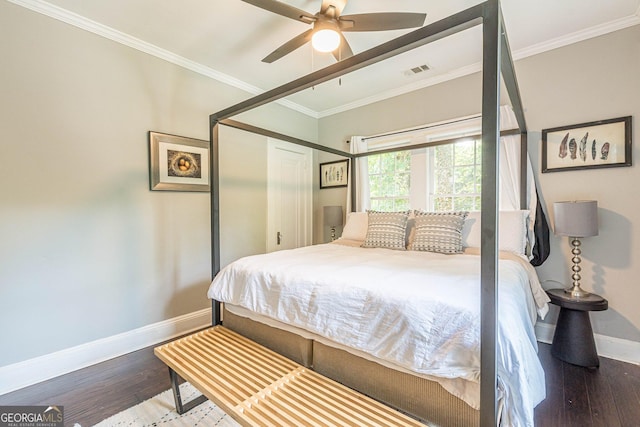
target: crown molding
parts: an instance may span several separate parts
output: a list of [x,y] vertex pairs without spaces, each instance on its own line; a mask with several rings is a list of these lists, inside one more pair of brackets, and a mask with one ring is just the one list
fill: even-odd
[[[593,38],[640,24],[640,5],[633,15],[592,27],[514,51],[512,55],[514,61],[522,59]],[[375,95],[333,108],[321,111],[317,115],[322,118],[387,99],[448,81],[481,71],[481,63],[476,63],[471,65],[459,68],[448,72],[388,91],[381,92]]]
[[481,71],[481,63],[475,63],[470,65],[452,70],[448,72],[424,79],[390,90],[381,92],[375,95],[357,100],[353,102],[330,109],[324,110],[318,113],[319,118],[322,118],[378,102],[397,96],[402,95],[424,88],[469,75]]
[[635,14],[602,24],[572,33],[518,50],[513,53],[514,61],[549,51],[576,43],[630,27],[640,24],[640,7]]
[[[181,56],[140,39],[57,6],[41,0],[6,0],[12,3],[76,27],[153,56],[212,79],[239,89],[252,95],[260,95],[264,90],[204,65]],[[317,112],[288,100],[278,100],[276,103],[314,118],[318,118]]]
[[[239,89],[253,95],[260,95],[264,90],[233,77],[159,47],[67,10],[41,0],[7,0],[10,2],[74,26],[164,60],[194,72]],[[317,119],[340,113],[458,78],[481,71],[481,63],[476,63],[391,90],[383,92],[333,108],[321,111],[316,111],[285,99],[279,100],[275,102],[286,107]],[[640,6],[632,15],[517,50],[512,53],[514,60],[518,60],[636,25],[640,24]]]

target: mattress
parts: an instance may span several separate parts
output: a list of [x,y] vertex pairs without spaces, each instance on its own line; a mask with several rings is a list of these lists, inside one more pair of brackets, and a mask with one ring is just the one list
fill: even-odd
[[[216,277],[209,290],[209,297],[308,332],[316,340],[366,355],[389,366],[438,381],[443,387],[475,408],[479,407],[480,349],[480,314],[479,255],[446,255],[424,252],[358,248],[341,245],[327,244],[243,258],[224,268]],[[504,404],[503,419],[506,425],[517,426],[533,425],[533,408],[545,397],[544,374],[537,356],[537,345],[533,328],[536,311],[544,315],[546,304],[540,284],[522,259],[507,256],[499,262],[499,280],[498,377],[500,400]]]

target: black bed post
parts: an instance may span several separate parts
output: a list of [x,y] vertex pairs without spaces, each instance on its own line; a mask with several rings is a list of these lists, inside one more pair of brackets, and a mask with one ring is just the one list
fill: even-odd
[[351,181],[350,192],[349,196],[351,199],[351,212],[356,212],[357,208],[356,203],[357,203],[356,194],[356,187],[357,181],[356,177],[357,169],[357,158],[353,154],[350,158],[351,168]]
[[[211,222],[211,274],[213,279],[220,269],[220,237],[219,182],[219,127],[218,120],[211,116],[210,121],[210,172],[212,177],[210,186]],[[212,325],[217,325],[221,324],[221,303],[216,300],[212,300]]]
[[520,132],[521,139],[520,144],[520,208],[523,209],[528,209],[527,196],[528,188],[527,175],[528,164],[527,149],[527,129],[523,106],[518,83],[517,82],[513,61],[506,31],[501,13],[498,18],[501,26],[500,44],[501,50],[501,64],[500,69],[503,80],[511,102],[513,111],[517,121]]
[[[218,160],[218,122],[233,116],[391,57],[473,27],[483,22],[482,127],[482,157],[481,272],[481,367],[482,372],[480,396],[480,427],[495,427],[498,422],[496,392],[497,379],[496,348],[497,324],[497,296],[498,189],[497,185],[498,161],[500,83],[501,73],[515,113],[523,140],[526,141],[526,129],[521,101],[502,19],[499,0],[489,0],[358,54],[218,112],[211,116],[211,151],[213,184],[211,190],[212,234],[212,275],[216,274],[220,267],[219,207],[218,192],[219,179]],[[220,302],[213,301],[213,324],[220,323]],[[356,178],[355,155],[350,155],[352,162],[352,181]],[[351,196],[355,206],[355,184]],[[522,154],[526,155],[526,145]]]
[[528,195],[528,184],[527,180],[528,176],[528,159],[527,152],[528,148],[527,137],[527,132],[522,130],[521,129],[520,154],[520,208],[524,210],[528,209],[527,197]]
[[499,144],[500,131],[499,120],[500,99],[501,27],[499,0],[490,0],[485,3],[483,22],[483,59],[482,82],[482,156],[481,221],[481,359],[480,404],[480,427],[494,427],[498,425],[497,398],[497,367],[496,356],[498,296],[497,286],[498,280],[498,261],[497,256],[499,199],[498,194]]

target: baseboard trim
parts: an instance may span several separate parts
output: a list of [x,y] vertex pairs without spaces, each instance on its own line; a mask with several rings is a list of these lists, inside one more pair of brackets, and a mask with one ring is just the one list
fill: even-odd
[[126,332],[87,343],[38,357],[6,366],[0,367],[0,395],[68,373],[116,357],[162,342],[204,327],[211,324],[211,308],[201,310],[163,321]]
[[[0,385],[0,395],[34,384],[144,348],[176,337],[207,326],[211,324],[211,307],[202,310],[142,327],[137,329],[17,363],[0,367],[0,377],[4,379]],[[629,363],[640,365],[640,342],[622,339],[598,334],[594,334],[598,355]],[[538,341],[551,344],[556,325],[537,322],[535,329]]]
[[[594,339],[596,344],[597,352],[599,356],[605,357],[633,364],[640,365],[640,342],[622,339],[598,334],[594,334]],[[555,325],[538,322],[535,327],[537,340],[541,342],[551,344],[555,330]]]

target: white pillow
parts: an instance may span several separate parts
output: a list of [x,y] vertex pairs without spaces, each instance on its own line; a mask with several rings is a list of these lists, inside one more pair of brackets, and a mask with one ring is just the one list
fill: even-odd
[[[499,250],[513,252],[520,255],[526,255],[527,237],[527,222],[529,214],[529,210],[520,210],[516,211],[499,211]],[[464,247],[470,247],[479,248],[481,244],[481,233],[480,218],[481,214],[478,210],[474,212],[469,212],[462,230],[462,241]]]
[[365,241],[368,227],[368,216],[367,212],[352,212],[347,214],[346,223],[343,229],[341,238],[350,240]]

